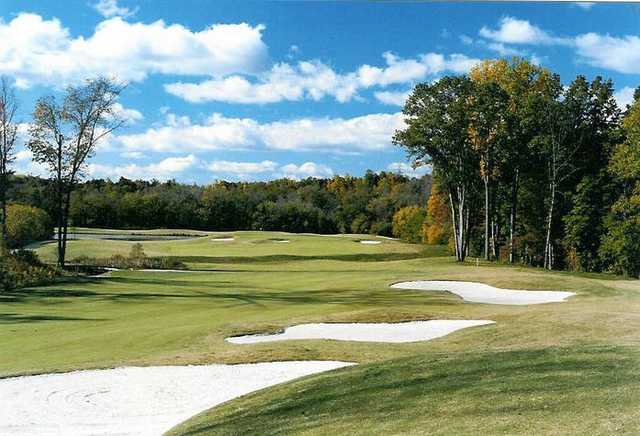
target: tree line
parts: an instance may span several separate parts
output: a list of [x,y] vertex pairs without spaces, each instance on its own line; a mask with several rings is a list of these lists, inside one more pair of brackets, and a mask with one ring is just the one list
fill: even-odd
[[[363,177],[337,176],[330,179],[276,180],[265,182],[232,182],[220,181],[205,186],[184,184],[173,181],[164,182],[121,179],[117,181],[93,180],[77,183],[70,200],[69,221],[73,226],[130,229],[161,228],[209,230],[213,231],[250,230],[274,230],[294,232],[331,233],[374,233],[391,236],[393,215],[403,207],[426,203],[431,187],[430,175],[419,178],[410,178],[396,173],[368,171]],[[57,212],[55,197],[56,183],[51,180],[30,176],[14,176],[8,194],[10,201],[23,203],[44,210],[54,218]]]
[[609,271],[636,276],[640,273],[640,155],[639,150],[640,92],[636,91],[635,100],[629,108],[618,108],[612,81],[597,77],[590,81],[580,75],[565,87],[557,74],[519,58],[486,61],[473,68],[468,75],[444,77],[436,82],[417,85],[405,104],[406,128],[396,132],[393,142],[405,149],[415,165],[432,164],[434,181],[427,219],[427,231],[446,235],[458,260],[463,261],[467,255],[483,256],[488,260],[500,260],[540,266],[550,269],[568,269],[584,271]]

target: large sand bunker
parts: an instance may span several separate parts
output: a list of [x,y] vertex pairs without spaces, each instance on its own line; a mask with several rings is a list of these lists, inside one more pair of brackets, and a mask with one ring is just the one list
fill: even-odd
[[300,377],[351,365],[351,363],[332,361],[301,361],[229,365],[133,367],[9,378],[0,380],[0,396],[2,403],[0,410],[0,435],[159,435],[192,416],[216,405],[251,392]]
[[415,281],[396,283],[390,286],[393,288],[427,291],[447,291],[456,294],[466,301],[476,303],[498,304],[507,305],[526,305],[556,302],[561,302],[571,296],[576,294],[572,292],[515,290],[498,288],[485,284],[481,283],[458,281]]
[[364,240],[360,241],[361,244],[370,245],[376,245],[381,244],[381,241],[369,240]]
[[235,238],[233,237],[220,237],[216,238],[212,238],[211,241],[216,242],[231,242],[235,240]]
[[250,335],[230,337],[226,341],[237,344],[245,344],[286,340],[322,339],[349,341],[398,343],[424,341],[441,337],[464,328],[489,324],[493,325],[494,321],[482,320],[430,320],[396,323],[325,323],[303,324],[286,328],[284,332],[270,335]]

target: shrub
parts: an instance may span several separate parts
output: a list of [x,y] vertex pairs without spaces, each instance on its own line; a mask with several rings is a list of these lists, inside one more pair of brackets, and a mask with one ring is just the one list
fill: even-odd
[[71,261],[76,265],[122,269],[187,269],[183,262],[171,257],[148,257],[144,252],[142,244],[137,243],[132,246],[129,256],[125,256],[118,254],[113,255],[107,258],[92,258],[87,256],[83,256],[75,258]]
[[45,284],[62,275],[61,271],[54,267],[43,264],[35,253],[27,250],[20,250],[13,253],[9,253],[0,260],[0,291],[5,292],[17,288]]
[[394,236],[398,237],[403,240],[408,242],[417,243],[423,242],[423,227],[426,217],[426,209],[416,206],[409,206],[400,209],[394,214],[393,219],[392,229]]
[[14,203],[8,205],[7,210],[7,218],[8,246],[11,248],[22,247],[32,242],[48,239],[51,235],[53,230],[49,216],[44,210],[31,206]]

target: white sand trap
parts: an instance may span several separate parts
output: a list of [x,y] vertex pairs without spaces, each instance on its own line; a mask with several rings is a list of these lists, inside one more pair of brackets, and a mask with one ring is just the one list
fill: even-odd
[[290,243],[290,240],[277,240],[273,242],[280,243]]
[[498,304],[507,305],[526,305],[558,302],[562,302],[567,298],[576,294],[572,292],[515,290],[498,288],[485,284],[481,283],[458,281],[437,281],[415,281],[398,283],[391,285],[392,288],[401,289],[408,289],[426,291],[447,291],[456,294],[466,301],[476,303]]
[[230,242],[235,240],[235,238],[233,237],[223,237],[219,238],[212,238],[211,241],[216,242]]
[[381,244],[381,241],[369,240],[364,240],[360,241],[361,244],[370,245],[374,245]]
[[0,435],[159,435],[194,415],[216,405],[251,392],[300,377],[351,365],[352,363],[333,361],[300,361],[228,365],[133,367],[9,378],[0,380],[0,396],[2,403],[0,410]]
[[495,321],[481,320],[430,320],[428,321],[419,321],[395,323],[325,323],[303,324],[289,327],[282,333],[267,335],[249,335],[226,338],[226,341],[237,344],[245,344],[286,340],[325,339],[347,341],[370,342],[400,343],[430,340],[444,336],[461,329],[469,327],[491,324]]

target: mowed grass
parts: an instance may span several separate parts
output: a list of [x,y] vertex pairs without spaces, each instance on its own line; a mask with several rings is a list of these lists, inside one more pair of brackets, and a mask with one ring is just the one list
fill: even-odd
[[[360,235],[328,236],[234,231],[216,236],[235,236],[234,242],[213,242],[211,236],[185,241],[143,242],[147,254],[183,257],[191,268],[210,271],[182,273],[119,271],[101,278],[78,280],[0,295],[0,376],[131,365],[221,363],[316,359],[353,361],[361,365],[310,377],[240,398],[185,423],[176,433],[261,434],[296,433],[323,434],[526,433],[531,434],[639,432],[640,370],[640,282],[603,275],[579,275],[471,262],[462,265],[443,255],[444,248],[418,246],[382,239],[380,245],[363,245],[356,241],[373,237]],[[289,325],[307,322],[407,321],[421,319],[492,319],[498,324],[463,330],[434,341],[405,344],[384,344],[314,340],[235,345],[223,341],[229,335],[280,330]],[[520,307],[463,303],[455,294],[389,289],[389,283],[416,279],[444,279],[478,281],[509,288],[567,290],[579,293],[564,303]],[[69,250],[75,255],[102,256],[128,252],[132,243],[120,241],[70,241]],[[45,257],[52,254],[47,244],[38,250]]]

